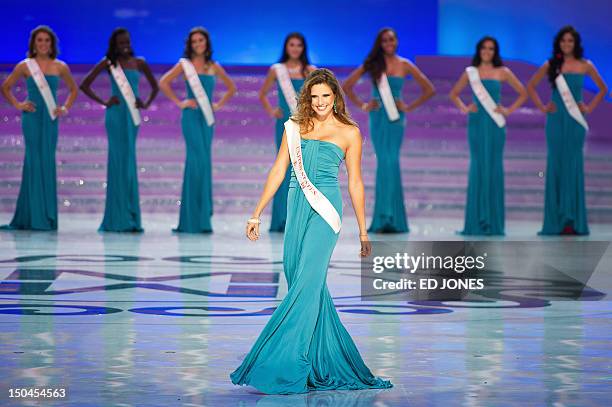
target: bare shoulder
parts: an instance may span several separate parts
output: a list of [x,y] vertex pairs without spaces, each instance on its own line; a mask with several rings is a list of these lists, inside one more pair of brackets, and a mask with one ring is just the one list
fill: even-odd
[[216,61],[211,61],[211,65],[212,69],[215,74],[224,74],[225,72],[223,66]]
[[64,72],[68,70],[69,70],[69,68],[67,64],[64,61],[57,59],[56,58],[54,62],[60,72]]
[[351,124],[339,123],[338,125],[339,131],[339,135],[346,144],[348,146],[352,145],[355,143],[361,143],[362,136],[359,127]]
[[411,69],[417,66],[409,59],[405,57],[399,56],[398,57],[398,58],[403,66],[404,66],[410,69]]
[[509,67],[505,66],[502,66],[496,69],[499,69],[501,74],[503,78],[508,78],[512,76],[513,74]]
[[586,71],[588,72],[595,69],[595,66],[591,60],[587,59],[583,59],[582,62],[585,66],[586,67]]

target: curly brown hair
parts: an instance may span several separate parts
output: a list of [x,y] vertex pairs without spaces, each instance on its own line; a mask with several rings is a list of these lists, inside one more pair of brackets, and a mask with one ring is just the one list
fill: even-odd
[[345,98],[341,87],[337,79],[331,70],[325,68],[321,68],[312,71],[305,80],[302,88],[298,96],[297,112],[290,118],[299,125],[301,134],[306,134],[314,129],[314,124],[313,119],[315,116],[315,112],[312,108],[311,103],[311,89],[314,85],[321,84],[325,84],[330,87],[334,96],[334,109],[333,113],[336,119],[342,123],[349,125],[357,126],[356,122],[352,119],[346,108]]

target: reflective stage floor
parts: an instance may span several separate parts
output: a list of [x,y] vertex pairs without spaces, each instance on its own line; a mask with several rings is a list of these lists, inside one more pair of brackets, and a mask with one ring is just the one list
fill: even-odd
[[[431,304],[361,301],[356,221],[347,216],[328,274],[328,284],[341,318],[356,343],[366,363],[375,374],[391,380],[395,387],[386,390],[332,391],[286,396],[263,395],[252,388],[233,386],[228,377],[248,351],[277,303],[286,294],[286,283],[282,274],[282,235],[263,232],[261,240],[253,244],[243,237],[244,217],[230,214],[215,215],[213,235],[178,235],[170,232],[176,221],[172,214],[145,214],[145,234],[96,233],[98,215],[68,214],[60,218],[60,232],[0,232],[0,405],[123,406],[457,406],[609,406],[611,371],[611,271],[597,268],[588,285],[605,294],[589,301],[543,301],[538,305],[498,299],[488,302]],[[461,227],[460,219],[411,219],[412,232],[407,235],[371,235],[372,240],[452,240],[462,238],[453,232]],[[9,400],[8,389],[29,387],[67,388],[68,399],[59,401]],[[506,240],[542,240],[534,234],[541,225],[533,221],[515,221],[508,225]],[[612,240],[612,226],[593,224],[591,237],[570,239]],[[2,213],[0,223],[7,223],[11,214]]]

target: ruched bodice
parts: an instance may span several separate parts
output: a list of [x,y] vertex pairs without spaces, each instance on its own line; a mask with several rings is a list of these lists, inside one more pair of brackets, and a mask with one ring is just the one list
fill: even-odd
[[[501,90],[502,84],[499,80],[493,79],[482,79],[481,81],[483,85],[492,98],[496,103],[500,103],[501,94]],[[479,109],[484,109],[484,108],[474,93],[473,95],[473,100]]]
[[[135,97],[139,97],[138,85],[140,77],[140,72],[135,69],[128,69],[124,68],[123,70],[126,77],[131,87]],[[123,98],[120,89],[113,78],[111,81],[111,89],[112,95],[118,97]]]
[[[29,76],[26,81],[28,97],[28,100],[32,101],[37,107],[41,107],[41,111],[48,115],[45,102],[32,76]],[[59,76],[55,75],[44,75],[48,84],[54,99],[55,99],[59,82]]]
[[[309,178],[316,187],[323,186],[334,186],[338,185],[338,172],[339,166],[344,157],[344,152],[339,146],[333,143],[321,140],[309,139],[302,139],[301,144],[304,167]],[[298,187],[298,185],[294,170],[291,167],[290,187]]]
[[[203,74],[198,74],[201,83],[209,99],[212,104],[212,98],[216,79],[215,75]],[[185,81],[186,88],[187,98],[191,99],[195,99],[195,96],[191,88],[191,87],[187,81]],[[199,110],[199,105],[198,108]]]
[[[401,98],[401,95],[404,82],[404,77],[394,76],[387,76],[392,95],[396,99]],[[382,107],[382,103],[379,91],[377,86],[372,86],[372,95],[379,103]]]

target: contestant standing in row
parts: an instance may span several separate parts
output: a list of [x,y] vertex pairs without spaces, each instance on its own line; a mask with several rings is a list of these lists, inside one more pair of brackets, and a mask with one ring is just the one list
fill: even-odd
[[[543,235],[573,234],[582,235],[589,234],[584,187],[584,171],[583,150],[588,124],[584,116],[590,114],[601,101],[608,90],[592,61],[583,58],[583,51],[580,34],[572,27],[567,25],[559,31],[554,40],[552,57],[542,65],[528,83],[528,92],[536,105],[546,116],[547,161],[543,227],[539,233]],[[552,87],[552,99],[548,104],[544,105],[535,89],[537,85],[546,75]],[[598,92],[588,105],[583,102],[582,91],[585,75],[589,76],[598,87]]]
[[[30,35],[27,59],[19,63],[2,84],[2,93],[11,105],[22,112],[22,128],[25,144],[25,152],[21,183],[15,213],[9,225],[2,226],[3,229],[56,230],[58,223],[55,156],[58,137],[58,122],[60,117],[66,114],[76,98],[78,90],[68,66],[57,58],[58,52],[58,40],[54,32],[47,26],[37,26]],[[17,101],[11,90],[21,77],[26,80],[27,92],[27,99],[22,102]],[[60,79],[64,81],[69,89],[69,95],[64,105],[58,106],[56,95]]]
[[[195,27],[189,32],[182,59],[160,79],[160,86],[164,94],[181,109],[181,126],[186,145],[186,156],[180,208],[179,223],[175,232],[198,233],[209,233],[213,231],[211,221],[213,213],[212,182],[212,143],[215,120],[214,113],[228,101],[236,91],[236,86],[226,73],[222,66],[212,59],[212,45],[208,31],[201,27]],[[178,99],[170,84],[181,75],[185,78],[186,99],[182,101]],[[218,102],[212,103],[217,76],[226,85],[227,91]]]
[[[395,31],[390,28],[384,28],[378,34],[371,50],[363,64],[350,74],[344,83],[343,87],[349,98],[363,110],[369,113],[370,134],[377,159],[376,184],[374,212],[368,231],[380,233],[403,233],[409,231],[404,202],[403,186],[401,181],[400,152],[405,130],[405,113],[411,112],[435,94],[434,86],[418,67],[407,59],[397,55],[398,40]],[[421,87],[422,92],[420,96],[408,105],[402,101],[402,89],[407,75],[411,75]],[[372,81],[372,99],[368,102],[361,100],[352,89],[363,74],[368,74]]]
[[[503,154],[506,135],[506,118],[523,104],[527,98],[526,90],[510,69],[503,65],[497,40],[491,37],[484,37],[477,44],[471,67],[467,68],[451,91],[450,98],[463,113],[468,114],[468,124],[467,129],[470,152],[470,162],[463,234],[468,235],[505,235],[505,219]],[[501,88],[505,81],[518,93],[518,97],[511,106],[507,108],[501,105]],[[459,94],[469,83],[471,87],[474,101],[467,106],[461,99]]]
[[[95,101],[105,106],[105,124],[108,140],[107,182],[104,218],[99,228],[100,231],[125,232],[142,232],[139,198],[136,156],[136,140],[141,120],[139,109],[147,109],[159,91],[157,82],[144,58],[134,56],[128,31],[123,28],[117,28],[112,33],[106,55],[85,77],[80,87],[85,94]],[[91,89],[91,85],[102,72],[108,73],[111,79],[112,95],[106,102]],[[140,100],[138,85],[141,72],[146,76],[152,90],[146,102]]]
[[[309,63],[305,37],[301,34],[295,32],[287,35],[284,42],[282,55],[278,63],[271,66],[259,94],[259,98],[266,111],[272,117],[276,118],[275,139],[277,151],[280,147],[285,123],[291,114],[295,113],[297,105],[297,97],[308,74],[316,68]],[[285,228],[287,209],[287,198],[289,179],[289,171],[287,171],[285,179],[274,196],[270,226],[269,231],[283,232]],[[278,107],[273,108],[268,99],[267,94],[276,80],[278,92]]]

